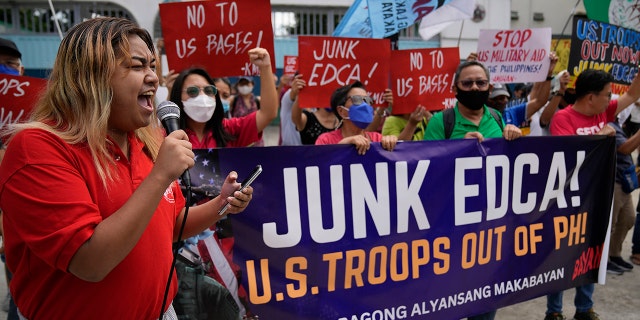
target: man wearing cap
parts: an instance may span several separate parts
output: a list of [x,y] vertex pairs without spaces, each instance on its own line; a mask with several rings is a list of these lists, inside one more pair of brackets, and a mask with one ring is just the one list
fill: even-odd
[[510,98],[510,94],[505,85],[498,83],[493,84],[493,89],[490,94],[487,103],[489,106],[501,112],[503,112],[506,107],[508,102]]
[[22,55],[13,41],[4,38],[0,38],[0,74],[23,75],[24,69],[21,60]]

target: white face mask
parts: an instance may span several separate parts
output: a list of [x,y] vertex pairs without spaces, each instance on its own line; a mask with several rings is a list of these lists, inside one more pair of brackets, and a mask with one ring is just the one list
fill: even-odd
[[251,93],[253,89],[253,86],[238,86],[238,88],[237,89],[239,94],[243,95],[247,95]]
[[215,110],[216,103],[215,99],[206,95],[200,95],[195,98],[190,98],[186,101],[182,101],[184,108],[184,112],[193,120],[200,123],[204,123],[211,119]]

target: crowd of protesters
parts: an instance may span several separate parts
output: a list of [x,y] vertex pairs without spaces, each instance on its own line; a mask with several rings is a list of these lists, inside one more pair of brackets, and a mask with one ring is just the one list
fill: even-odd
[[[546,80],[534,83],[491,83],[488,69],[472,54],[456,68],[451,89],[457,101],[453,109],[435,110],[426,103],[408,107],[412,113],[394,113],[393,90],[384,91],[384,106],[375,106],[363,82],[354,81],[326,94],[327,105],[303,110],[297,101],[306,84],[303,74],[274,77],[269,51],[259,47],[249,51],[249,61],[260,70],[260,77],[214,78],[204,69],[195,66],[184,70],[171,70],[163,77],[161,69],[155,70],[156,50],[147,32],[122,19],[91,19],[70,30],[62,45],[49,80],[51,84],[29,122],[11,129],[11,142],[0,172],[0,182],[6,185],[0,193],[4,227],[7,261],[6,275],[11,294],[6,298],[9,318],[62,318],[103,312],[117,319],[134,300],[138,309],[130,311],[144,318],[160,307],[162,288],[155,288],[154,299],[136,298],[134,294],[123,295],[116,304],[96,304],[95,293],[106,299],[123,290],[133,276],[127,270],[148,261],[132,254],[160,239],[167,240],[161,259],[171,259],[170,241],[183,213],[181,191],[173,182],[194,163],[192,149],[262,146],[264,130],[279,116],[279,145],[350,144],[361,155],[366,155],[373,142],[392,152],[400,141],[500,138],[511,141],[523,136],[580,135],[590,128],[589,134],[616,136],[617,160],[608,273],[621,275],[640,264],[640,204],[632,203],[629,189],[623,186],[624,170],[640,161],[631,157],[640,146],[640,80],[636,76],[625,93],[612,97],[612,76],[604,71],[585,70],[578,77],[571,88],[567,71],[552,73],[559,59],[551,52]],[[220,188],[220,194],[199,199],[190,205],[198,223],[186,226],[189,238],[183,250],[192,250],[205,274],[222,285],[218,290],[231,292],[244,319],[257,319],[248,302],[239,267],[233,261],[233,241],[232,216],[205,216],[224,201],[233,202],[232,214],[242,212],[251,199],[252,189],[238,193],[235,173],[230,173]],[[171,100],[181,112],[179,130],[158,137],[157,124],[152,123],[153,98],[159,91],[167,95],[155,101]],[[12,41],[0,38],[0,73],[22,75],[21,53]],[[575,320],[599,319],[593,304],[594,284],[575,288]],[[548,295],[545,320],[563,320],[562,291]],[[72,83],[76,75],[67,66],[80,60],[91,65],[82,67],[87,81],[101,86],[90,92]],[[37,174],[45,182],[33,190],[58,190],[36,201],[22,191]],[[128,192],[114,192],[112,182],[134,173],[139,174]],[[67,309],[55,304],[58,298],[81,295],[86,303]],[[169,318],[191,312],[176,299],[173,306],[162,309],[163,315]],[[634,226],[632,255],[627,259],[621,255],[622,242]],[[36,290],[49,281],[64,283],[53,293],[45,294]],[[39,214],[49,217],[47,225],[36,228],[27,219],[37,219]],[[164,268],[139,281],[150,281],[170,275]],[[121,36],[107,42],[99,34],[101,27]],[[113,47],[111,51],[99,53],[89,49],[95,43]],[[469,319],[495,319],[497,310],[469,317]],[[64,217],[43,214],[53,206],[66,213]],[[52,155],[42,158],[32,150],[33,143]],[[172,281],[171,293],[180,297],[182,288]],[[102,62],[90,59],[90,55],[104,55]],[[160,188],[144,182],[151,180],[161,181]],[[449,129],[445,117],[454,117],[453,126]],[[140,168],[132,166],[128,159],[141,161]],[[104,193],[115,197],[116,204],[100,195]],[[83,162],[79,169],[67,157]],[[88,185],[90,190],[83,193],[77,185]],[[110,116],[102,119],[92,108]],[[153,203],[150,210],[142,209],[142,204]],[[74,193],[64,187],[73,183]],[[260,84],[259,96],[255,91],[256,83]],[[58,184],[63,176],[67,184]],[[56,241],[56,246],[42,245]],[[223,267],[213,261],[224,261]]]

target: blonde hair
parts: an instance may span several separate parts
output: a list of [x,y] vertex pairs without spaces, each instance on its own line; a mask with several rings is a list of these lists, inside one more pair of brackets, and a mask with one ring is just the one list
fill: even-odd
[[[146,30],[139,27],[129,20],[118,18],[96,18],[82,22],[70,29],[68,33],[61,42],[46,90],[32,112],[29,122],[12,125],[6,133],[12,135],[24,129],[38,128],[56,135],[70,144],[87,143],[97,171],[106,187],[108,181],[113,181],[114,160],[110,152],[107,136],[108,123],[113,95],[110,80],[117,66],[123,61],[130,59],[128,36],[137,35],[145,42],[151,52],[155,54],[152,38]],[[143,142],[150,157],[155,161],[162,138],[157,119],[151,121],[152,125],[135,130],[135,134]]]

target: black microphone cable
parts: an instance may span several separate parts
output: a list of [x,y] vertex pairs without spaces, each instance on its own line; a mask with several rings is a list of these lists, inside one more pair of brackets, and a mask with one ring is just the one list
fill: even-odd
[[[163,320],[164,312],[166,305],[171,282],[172,278],[175,268],[178,254],[180,246],[176,246],[173,250],[173,257],[171,265],[170,271],[166,285],[162,305],[160,311],[160,315],[158,319]],[[182,237],[188,214],[192,196],[191,192],[191,185],[190,180],[183,181],[186,190],[185,201],[185,212],[182,220],[182,224],[180,228],[176,242],[180,243]],[[189,177],[189,173],[186,169],[183,175]]]
[[[176,104],[171,101],[163,101],[157,107],[157,114],[158,118],[162,123],[165,129],[167,135],[176,130],[179,130],[180,109]],[[185,212],[182,220],[182,224],[180,228],[176,242],[179,244],[181,240],[187,219],[192,195],[190,175],[187,168],[182,175],[182,184],[186,187],[185,204]],[[175,268],[180,247],[176,247],[173,251],[173,257],[168,278],[166,285],[160,312],[159,320],[163,319],[164,314],[171,282]]]

